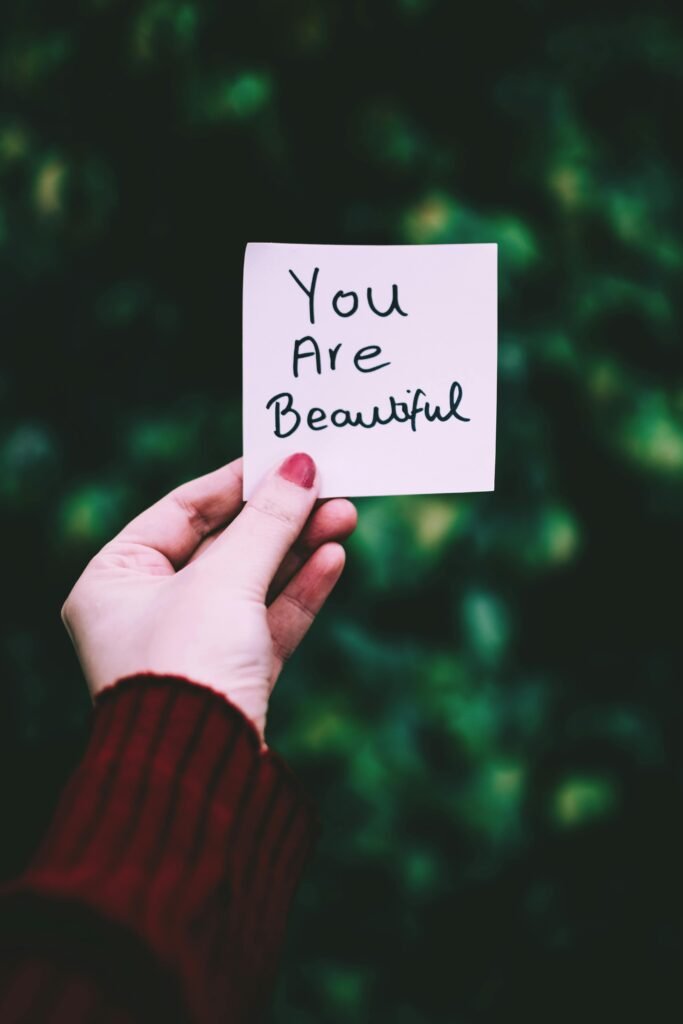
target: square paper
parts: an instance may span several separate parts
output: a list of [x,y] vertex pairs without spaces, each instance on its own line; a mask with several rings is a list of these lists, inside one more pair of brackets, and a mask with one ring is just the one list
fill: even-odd
[[316,460],[321,480],[321,497],[410,494],[493,490],[495,466],[497,363],[497,246],[493,244],[455,244],[408,246],[364,246],[249,243],[245,256],[243,304],[244,498],[248,498],[267,469],[290,454],[304,450]]

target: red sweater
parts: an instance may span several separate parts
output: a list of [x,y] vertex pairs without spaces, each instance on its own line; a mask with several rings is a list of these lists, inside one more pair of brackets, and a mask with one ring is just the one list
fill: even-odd
[[50,829],[27,872],[4,889],[0,898],[0,1023],[47,1022],[54,1024],[128,1024],[157,1021],[242,1024],[260,1019],[273,983],[289,905],[320,828],[316,811],[283,760],[272,751],[262,751],[255,728],[237,708],[211,689],[180,678],[142,675],[120,681],[97,697],[91,736],[84,756],[61,797]]

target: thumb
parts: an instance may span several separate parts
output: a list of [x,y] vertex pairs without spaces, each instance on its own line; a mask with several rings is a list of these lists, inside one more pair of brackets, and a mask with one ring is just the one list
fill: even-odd
[[231,582],[248,588],[264,601],[272,581],[285,556],[300,534],[313,508],[319,489],[317,469],[312,458],[303,452],[290,456],[264,479],[242,510],[212,547],[213,555],[229,568]]

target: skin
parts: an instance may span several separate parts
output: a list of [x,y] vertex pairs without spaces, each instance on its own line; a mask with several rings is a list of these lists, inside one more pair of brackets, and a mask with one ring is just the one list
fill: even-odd
[[265,478],[248,503],[242,503],[242,459],[180,486],[135,518],[92,559],[73,588],[62,609],[62,618],[73,642],[92,696],[121,678],[144,672],[183,676],[221,692],[253,722],[263,743],[269,697],[285,661],[293,654],[341,576],[346,556],[340,542],[356,528],[356,509],[346,498],[317,503],[318,473],[308,489],[284,478],[275,467]]

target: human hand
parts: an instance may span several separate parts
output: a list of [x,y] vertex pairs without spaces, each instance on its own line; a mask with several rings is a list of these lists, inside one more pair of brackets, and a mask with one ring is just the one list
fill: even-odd
[[314,508],[319,487],[315,463],[305,454],[292,455],[267,476],[249,502],[242,504],[242,466],[241,459],[179,487],[134,519],[91,560],[64,604],[62,614],[93,696],[122,677],[144,672],[182,676],[221,692],[253,721],[263,741],[269,696],[285,660],[294,652],[338,580],[344,566],[345,554],[339,542],[356,528],[356,509],[347,499],[332,499]]

